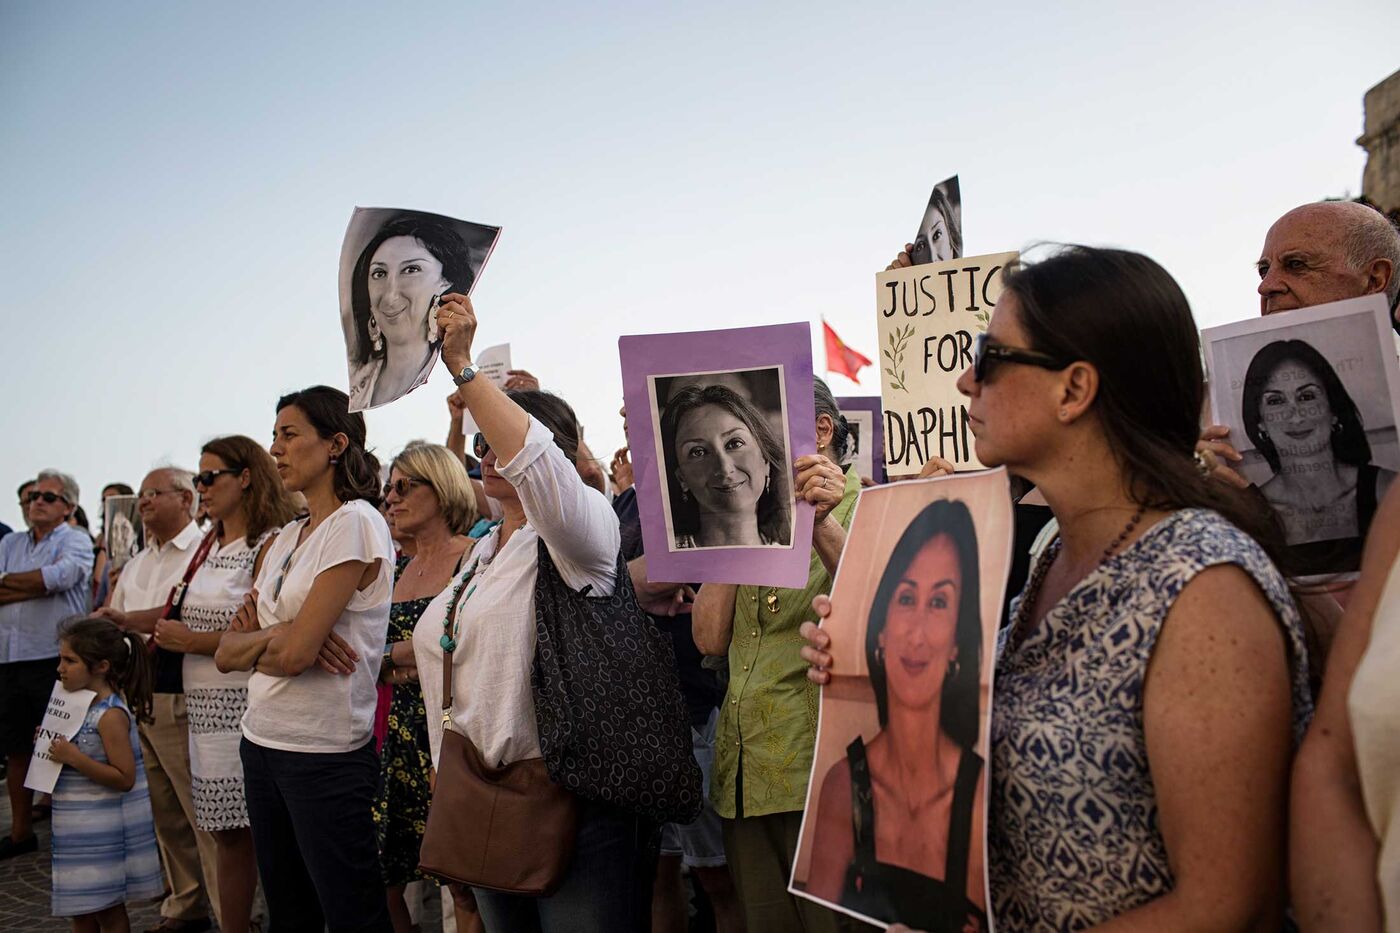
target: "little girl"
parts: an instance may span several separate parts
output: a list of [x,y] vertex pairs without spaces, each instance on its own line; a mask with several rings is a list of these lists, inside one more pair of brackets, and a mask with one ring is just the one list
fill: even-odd
[[155,898],[163,892],[164,882],[158,855],[148,788],[137,736],[137,718],[149,720],[153,676],[142,639],[105,619],[81,618],[62,626],[59,637],[59,679],[68,691],[90,689],[97,693],[74,740],[53,739],[49,755],[63,765],[52,796],[52,909],[55,916],[71,917],[74,933],[129,933],[126,901]]

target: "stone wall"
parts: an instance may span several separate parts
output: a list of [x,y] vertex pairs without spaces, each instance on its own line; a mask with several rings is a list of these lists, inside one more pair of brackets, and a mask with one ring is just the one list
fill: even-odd
[[1364,132],[1356,143],[1367,151],[1368,156],[1363,175],[1362,193],[1365,198],[1384,212],[1393,215],[1400,210],[1400,70],[1366,92],[1364,100]]

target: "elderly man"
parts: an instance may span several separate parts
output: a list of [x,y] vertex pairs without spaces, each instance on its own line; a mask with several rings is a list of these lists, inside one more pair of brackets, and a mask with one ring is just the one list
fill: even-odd
[[[188,727],[182,679],[183,656],[157,648],[152,723],[142,723],[139,730],[159,844],[171,891],[161,907],[162,923],[150,930],[171,933],[209,930],[211,923],[203,905],[206,895],[217,915],[216,850],[212,835],[195,829],[191,787]],[[173,468],[160,468],[147,475],[139,489],[139,511],[146,530],[146,546],[123,567],[112,594],[110,607],[98,611],[124,628],[150,635],[173,588],[181,582],[203,536],[193,520],[198,501],[190,472]]]
[[6,756],[6,781],[12,817],[10,835],[0,840],[0,859],[35,851],[38,845],[31,826],[32,794],[24,785],[37,728],[42,720],[56,677],[58,659],[57,629],[61,620],[86,613],[93,554],[91,538],[67,522],[79,499],[78,485],[68,474],[46,469],[22,491],[28,532],[8,535],[0,543],[0,749]]

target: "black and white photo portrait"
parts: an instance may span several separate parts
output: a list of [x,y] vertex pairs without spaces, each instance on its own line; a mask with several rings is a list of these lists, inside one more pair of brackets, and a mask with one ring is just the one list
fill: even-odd
[[1278,515],[1289,543],[1306,573],[1324,573],[1357,570],[1362,544],[1378,505],[1400,469],[1396,424],[1395,348],[1388,334],[1377,335],[1377,302],[1362,299],[1337,304],[1354,306],[1350,313],[1334,314],[1314,308],[1272,316],[1260,322],[1278,325],[1210,342],[1213,374],[1212,399],[1231,430],[1230,438],[1245,459],[1239,468]]
[[793,507],[790,477],[792,458],[782,366],[760,369],[653,376],[649,379],[651,414],[657,445],[657,463],[662,465],[667,533],[671,550],[722,548],[790,547],[793,539]]
[[104,510],[103,525],[104,543],[112,570],[119,570],[144,547],[144,529],[139,512],[139,497],[132,495],[111,495],[103,501]]
[[912,262],[917,265],[962,258],[963,250],[959,177],[955,175],[938,183],[933,190],[913,243]]
[[398,209],[356,208],[346,233],[340,260],[340,301],[349,372],[350,411],[357,411],[388,404],[426,382],[436,361],[439,341],[434,315],[443,296],[452,292],[470,294],[499,236],[500,228],[456,220],[435,214]]

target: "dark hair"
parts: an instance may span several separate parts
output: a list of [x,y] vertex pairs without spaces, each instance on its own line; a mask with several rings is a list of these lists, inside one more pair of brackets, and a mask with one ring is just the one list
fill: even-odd
[[1247,435],[1277,474],[1280,468],[1280,459],[1276,445],[1260,424],[1264,386],[1281,364],[1290,361],[1302,365],[1320,379],[1336,421],[1332,429],[1332,450],[1336,460],[1355,466],[1363,466],[1370,462],[1372,452],[1357,407],[1330,363],[1314,347],[1302,340],[1292,339],[1272,342],[1258,351],[1252,359],[1246,372],[1242,402],[1242,410]]
[[660,420],[665,471],[673,528],[677,535],[696,535],[700,526],[699,506],[694,500],[680,496],[674,479],[679,469],[675,446],[679,422],[687,413],[707,405],[719,406],[742,421],[758,443],[768,467],[766,488],[757,501],[756,514],[759,531],[767,540],[787,545],[791,539],[787,479],[789,466],[784,460],[784,448],[770,428],[764,415],[748,401],[726,386],[688,384],[677,390],[669,399]]
[[72,515],[74,523],[85,530],[90,531],[90,525],[85,511],[81,505],[75,505]]
[[151,711],[153,684],[153,673],[145,645],[138,634],[123,631],[107,618],[81,617],[66,622],[60,626],[58,637],[91,669],[104,660],[109,663],[108,684],[121,695],[137,721],[152,722]]
[[242,503],[246,520],[246,545],[252,549],[267,530],[279,528],[294,518],[297,511],[276,470],[275,462],[265,449],[250,438],[238,434],[212,439],[201,448],[201,453],[218,457],[230,470],[249,470],[250,486],[242,493]]
[[25,490],[31,486],[36,485],[37,480],[32,478],[21,483],[17,489],[17,496],[22,496]]
[[876,697],[880,726],[887,725],[888,709],[886,668],[878,652],[878,640],[886,624],[889,605],[912,560],[926,544],[942,534],[948,536],[957,552],[962,582],[954,638],[958,662],[950,664],[942,685],[939,726],[959,745],[970,750],[976,743],[979,731],[980,676],[982,641],[979,558],[975,527],[967,506],[959,500],[940,500],[925,507],[911,521],[896,544],[875,593],[868,618],[865,649],[870,681]]
[[355,330],[355,363],[365,364],[374,356],[383,356],[385,351],[374,352],[369,334],[370,304],[368,284],[369,266],[378,247],[388,239],[403,236],[414,238],[443,265],[443,277],[450,283],[452,291],[469,292],[474,281],[469,248],[456,229],[444,219],[416,212],[393,218],[383,225],[363,249],[354,267],[351,278],[351,308]]
[[552,432],[555,442],[572,464],[576,463],[580,436],[578,421],[573,408],[559,396],[546,391],[518,389],[507,392],[507,396],[533,418]]
[[135,494],[133,488],[127,484],[118,482],[108,484],[102,488],[101,493],[105,495],[108,490],[114,490],[117,495],[131,496]]
[[1003,289],[1016,297],[1031,348],[1064,360],[1085,360],[1097,369],[1100,383],[1092,406],[1123,473],[1132,499],[1143,507],[1167,510],[1196,507],[1214,510],[1255,539],[1279,567],[1289,567],[1280,522],[1262,499],[1202,475],[1193,460],[1205,390],[1198,333],[1187,299],[1174,279],[1158,263],[1139,253],[1071,244],[1036,264],[1012,263],[1003,275]]
[[838,464],[844,461],[847,454],[850,435],[849,423],[841,413],[827,384],[819,377],[814,377],[814,392],[815,414],[819,416],[825,414],[831,418],[833,425],[833,433],[831,443],[832,460]]
[[[943,217],[945,230],[950,242],[952,253],[956,259],[962,256],[962,241],[959,218],[955,216],[951,203],[941,183],[933,189],[928,206],[937,209]],[[932,261],[933,257],[932,243],[926,242],[921,219],[920,231],[916,236],[914,263],[924,263]]]
[[289,406],[295,406],[303,413],[321,439],[326,440],[337,434],[344,434],[349,442],[334,464],[334,493],[341,502],[362,498],[378,508],[381,495],[378,460],[366,449],[366,429],[362,413],[348,411],[349,398],[343,391],[324,385],[318,385],[283,396],[278,400],[275,411],[279,412]]

